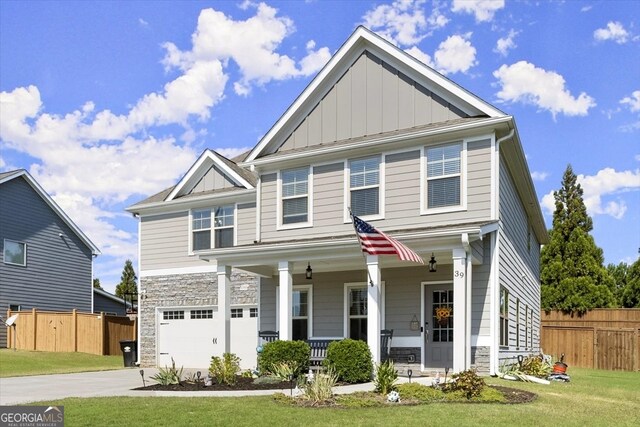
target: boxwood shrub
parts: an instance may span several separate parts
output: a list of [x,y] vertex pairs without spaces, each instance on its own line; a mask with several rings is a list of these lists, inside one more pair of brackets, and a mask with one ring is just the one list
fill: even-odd
[[295,366],[294,376],[296,377],[309,366],[310,348],[306,342],[302,341],[283,341],[280,340],[266,343],[258,357],[258,367],[261,374],[273,374],[275,366],[281,363],[286,363],[291,366]]
[[339,381],[343,381],[347,383],[358,383],[367,382],[371,380],[373,369],[372,355],[366,342],[358,340],[348,339],[331,342],[327,348],[327,356],[323,363],[325,367],[333,369],[338,376]]

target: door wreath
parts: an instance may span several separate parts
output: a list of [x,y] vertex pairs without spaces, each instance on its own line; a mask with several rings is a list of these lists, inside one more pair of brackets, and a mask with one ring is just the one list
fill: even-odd
[[452,308],[448,306],[440,306],[435,309],[435,316],[437,321],[441,326],[445,326],[448,322],[449,318],[452,316],[452,312],[453,312]]

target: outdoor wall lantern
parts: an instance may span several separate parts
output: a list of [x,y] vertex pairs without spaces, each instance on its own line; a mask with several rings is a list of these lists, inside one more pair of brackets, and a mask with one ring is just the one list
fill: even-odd
[[437,270],[437,262],[433,253],[430,260],[428,264],[429,264],[429,272],[436,272]]
[[310,263],[308,263],[308,265],[306,269],[306,279],[311,280],[312,278],[312,268],[310,267]]

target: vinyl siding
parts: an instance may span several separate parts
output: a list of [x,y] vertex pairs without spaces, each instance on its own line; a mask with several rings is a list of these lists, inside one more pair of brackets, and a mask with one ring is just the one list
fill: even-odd
[[237,222],[236,233],[237,245],[243,245],[252,244],[256,238],[255,217],[256,219],[256,202],[237,204]]
[[[9,304],[20,304],[23,311],[35,308],[40,310],[69,311],[75,308],[82,312],[91,312],[92,290],[92,256],[91,251],[66,224],[32,188],[24,178],[18,177],[0,185],[0,257],[4,257],[4,239],[27,243],[27,266],[6,265],[3,258],[0,264],[0,315],[5,316]],[[0,328],[0,346],[6,345],[6,328]]]
[[[499,186],[500,196],[499,213],[500,217],[499,240],[499,283],[510,292],[509,305],[509,347],[500,349],[500,358],[513,357],[521,352],[526,353],[539,351],[540,311],[540,295],[539,266],[540,244],[536,241],[534,233],[530,233],[531,243],[529,250],[527,243],[528,234],[528,224],[526,212],[517,194],[510,174],[502,158],[500,164],[500,181]],[[528,305],[533,312],[534,347],[530,348],[526,346],[518,347],[516,341],[516,302],[518,298],[521,302],[521,336],[526,335],[524,316],[524,307]]]
[[287,151],[357,137],[402,129],[464,117],[463,113],[445,101],[372,54],[365,52],[350,68],[327,93],[319,103],[284,141],[277,151]]
[[[486,139],[467,142],[467,209],[459,211],[421,215],[420,204],[420,162],[423,161],[420,148],[398,153],[384,154],[384,202],[385,219],[373,221],[376,226],[388,231],[419,227],[451,225],[451,224],[491,220],[491,170],[490,166],[491,141]],[[351,223],[344,223],[345,177],[344,162],[338,162],[327,165],[314,166],[312,170],[313,176],[313,225],[304,229],[304,235],[309,238],[340,235],[352,232]],[[263,242],[288,240],[300,238],[300,229],[277,229],[277,173],[262,174],[262,184],[261,237]]]
[[97,313],[103,312],[108,313],[114,313],[118,315],[126,315],[126,309],[123,303],[118,302],[104,296],[96,293],[94,296],[94,312]]

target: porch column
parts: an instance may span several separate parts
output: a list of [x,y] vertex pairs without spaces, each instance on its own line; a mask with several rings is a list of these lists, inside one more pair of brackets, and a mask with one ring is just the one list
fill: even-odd
[[279,303],[279,340],[292,340],[292,288],[293,278],[292,276],[293,266],[292,262],[283,261],[279,263],[279,293],[278,297]]
[[372,355],[374,364],[379,364],[381,360],[381,345],[380,341],[381,319],[381,274],[379,266],[378,255],[367,255],[366,259],[368,274],[372,283],[368,283],[367,287],[368,291],[367,306],[367,344],[369,345]]
[[222,353],[230,353],[230,316],[231,294],[231,282],[230,278],[231,272],[231,267],[224,265],[217,265],[217,272],[218,296],[218,316],[220,316],[220,321],[217,339]]
[[467,352],[465,348],[469,331],[466,330],[467,324],[466,302],[467,298],[466,293],[466,252],[461,248],[459,249],[454,249],[452,254],[453,258],[453,292],[454,296],[453,311],[453,315],[454,319],[453,324],[454,333],[453,342],[453,372],[459,372],[464,371],[467,367],[467,363],[466,356]]

